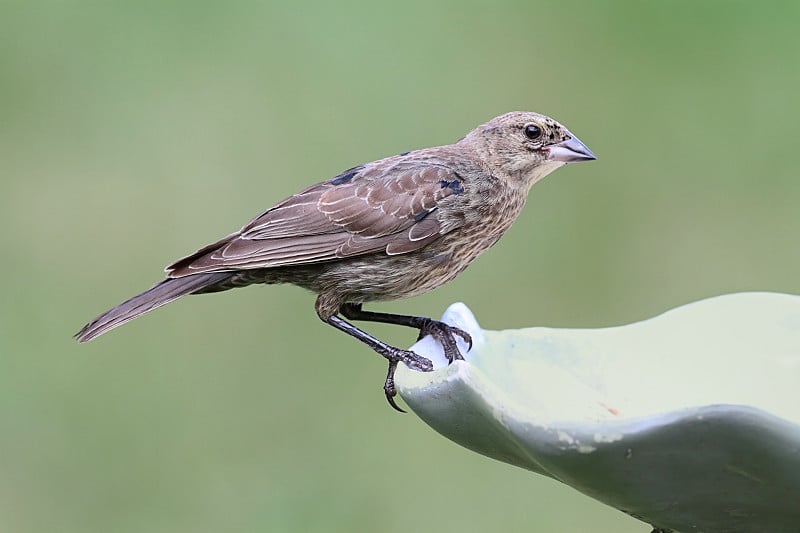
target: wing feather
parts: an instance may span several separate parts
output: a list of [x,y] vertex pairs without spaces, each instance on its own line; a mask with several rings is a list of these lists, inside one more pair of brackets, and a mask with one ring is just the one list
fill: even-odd
[[221,270],[266,268],[328,261],[371,253],[381,252],[391,255],[407,253],[428,245],[442,235],[436,206],[440,201],[464,190],[460,177],[452,170],[438,162],[404,161],[401,155],[346,171],[332,180],[315,185],[285,200],[255,218],[238,232],[172,264],[166,269],[172,277]]

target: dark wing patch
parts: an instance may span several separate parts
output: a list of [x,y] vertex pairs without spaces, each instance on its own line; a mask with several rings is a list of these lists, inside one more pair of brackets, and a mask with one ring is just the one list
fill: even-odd
[[363,165],[354,167],[343,172],[334,178],[330,180],[330,183],[334,185],[339,185],[350,182],[363,168]]
[[418,213],[414,216],[414,221],[418,222],[422,220],[437,209],[434,206],[433,208],[422,211]]
[[442,188],[448,188],[452,190],[454,194],[460,194],[464,192],[464,189],[461,185],[460,180],[456,179],[450,181],[443,180],[439,183]]
[[370,253],[383,252],[392,255],[407,253],[421,248],[440,237],[441,229],[436,211],[437,203],[447,197],[464,191],[461,182],[455,174],[446,167],[433,164],[421,166],[419,162],[406,162],[391,158],[362,167],[356,167],[329,181],[315,185],[283,201],[254,219],[240,231],[177,262],[167,268],[172,277],[211,271],[276,267],[328,261]]

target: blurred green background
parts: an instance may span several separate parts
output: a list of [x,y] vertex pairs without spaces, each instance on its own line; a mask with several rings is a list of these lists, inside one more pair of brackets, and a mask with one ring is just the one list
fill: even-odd
[[[115,2],[3,2],[0,6],[0,197],[3,297],[0,307],[0,531],[192,532],[213,531],[584,531],[645,532],[647,526],[553,481],[475,455],[444,440],[412,415],[396,415],[381,397],[385,363],[364,346],[317,321],[311,295],[293,287],[262,287],[182,300],[83,346],[69,337],[93,316],[161,279],[162,265],[232,231],[288,194],[356,164],[410,149],[453,142],[476,125],[511,109],[537,110],[561,120],[599,156],[598,162],[564,168],[535,187],[524,214],[502,241],[455,281],[432,294],[372,308],[437,316],[453,301],[465,301],[487,329],[529,326],[596,327],[632,322],[702,297],[745,290],[800,291],[800,182],[797,167],[800,78],[800,3],[714,2],[410,2],[399,3]],[[413,333],[386,326],[369,329],[397,346],[411,345]]]

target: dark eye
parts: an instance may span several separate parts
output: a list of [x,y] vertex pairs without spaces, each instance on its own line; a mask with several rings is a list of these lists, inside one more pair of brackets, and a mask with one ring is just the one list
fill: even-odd
[[531,140],[535,140],[539,139],[542,135],[542,129],[538,126],[534,124],[529,124],[524,127],[524,132],[527,138]]

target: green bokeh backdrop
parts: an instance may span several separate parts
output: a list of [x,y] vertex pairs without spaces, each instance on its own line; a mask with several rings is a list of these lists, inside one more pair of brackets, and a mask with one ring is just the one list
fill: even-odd
[[[18,532],[415,531],[646,531],[645,525],[547,479],[477,456],[444,440],[411,415],[396,415],[381,397],[384,363],[365,347],[317,321],[311,295],[292,287],[260,287],[179,301],[87,345],[74,344],[70,336],[91,317],[159,280],[164,264],[241,226],[246,220],[296,190],[355,164],[414,148],[452,142],[479,123],[511,109],[537,110],[561,120],[600,157],[596,163],[566,167],[535,187],[524,214],[502,241],[455,281],[425,297],[377,306],[380,310],[437,315],[452,301],[465,301],[488,329],[537,325],[593,327],[627,323],[712,294],[753,290],[800,291],[800,185],[797,168],[800,79],[800,4],[787,2],[412,2],[399,3],[117,2],[3,2],[0,6],[0,201],[3,297],[0,307],[0,530]],[[385,326],[370,330],[397,345],[410,345],[414,335]]]

